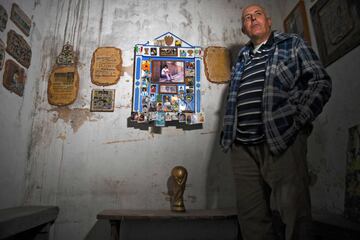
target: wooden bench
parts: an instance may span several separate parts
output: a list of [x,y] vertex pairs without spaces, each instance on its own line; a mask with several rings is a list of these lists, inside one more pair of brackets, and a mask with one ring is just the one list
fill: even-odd
[[50,226],[55,220],[58,214],[59,208],[55,206],[24,206],[18,207],[4,209],[0,209],[0,239],[18,239],[16,240],[25,239],[48,239]]

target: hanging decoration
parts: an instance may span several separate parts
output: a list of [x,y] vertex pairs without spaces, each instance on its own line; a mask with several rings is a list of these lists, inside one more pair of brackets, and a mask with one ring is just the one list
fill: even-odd
[[48,102],[53,105],[59,106],[63,106],[71,104],[76,100],[79,87],[79,77],[76,64],[76,59],[74,51],[73,46],[68,43],[63,46],[62,51],[57,58],[56,62],[50,75],[48,86]]
[[144,44],[136,44],[134,48],[134,76],[131,120],[140,123],[147,123],[152,122],[157,126],[161,127],[166,125],[165,122],[176,121],[180,123],[191,124],[200,124],[204,122],[204,113],[201,112],[201,84],[200,71],[202,59],[202,51],[201,47],[193,46],[171,33],[168,32]]

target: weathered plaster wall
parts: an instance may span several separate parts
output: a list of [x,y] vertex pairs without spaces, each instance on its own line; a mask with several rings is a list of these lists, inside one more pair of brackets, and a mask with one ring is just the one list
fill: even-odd
[[[185,195],[185,204],[188,209],[226,207],[234,206],[233,184],[228,157],[218,149],[219,124],[226,86],[209,83],[202,71],[202,108],[206,115],[206,121],[202,129],[188,130],[168,127],[159,132],[128,127],[127,120],[130,114],[132,81],[133,47],[136,43],[143,43],[169,31],[190,43],[201,46],[220,45],[236,50],[248,40],[241,32],[240,17],[241,8],[253,1],[217,1],[213,0],[181,1],[160,1],[105,0],[99,1],[81,0],[15,1],[34,20],[31,35],[26,39],[32,47],[32,62],[28,71],[24,97],[19,97],[0,86],[1,116],[0,168],[1,208],[25,204],[59,205],[60,213],[54,227],[53,239],[88,239],[93,231],[96,221],[96,214],[105,208],[153,209],[169,208],[169,199],[165,184],[174,165],[185,165],[189,173]],[[117,85],[107,87],[116,89],[115,111],[111,113],[89,112],[91,89],[97,87],[90,82],[90,64],[93,51],[99,46],[113,46],[123,49],[123,75]],[[76,102],[68,107],[54,107],[47,103],[47,82],[53,64],[65,42],[72,43],[78,54],[78,67],[80,78],[80,89]],[[282,29],[280,6],[277,1],[258,1],[265,5],[273,18],[274,28]],[[1,38],[5,42],[7,30],[14,29],[20,32],[10,20]],[[1,4],[10,12],[12,1],[0,0]]]
[[[332,78],[333,82],[333,90],[331,99],[321,115],[314,123],[314,130],[309,140],[309,151],[308,153],[309,167],[312,173],[313,181],[313,185],[311,188],[313,208],[319,211],[326,211],[343,215],[344,207],[345,182],[346,166],[346,155],[348,140],[348,129],[360,123],[360,113],[357,108],[360,102],[360,94],[359,96],[360,83],[358,77],[360,74],[360,46],[350,52],[327,67],[328,72]],[[307,13],[312,45],[317,52],[317,44],[314,33],[309,10],[316,1],[312,0],[304,0]],[[298,1],[293,0],[289,1],[282,1],[283,14],[282,17],[285,18],[289,12],[293,9]]]
[[[34,116],[36,93],[41,80],[40,67],[41,45],[42,37],[40,31],[45,25],[44,21],[38,21],[31,30],[31,34],[28,38],[22,33],[10,19],[8,19],[6,28],[4,32],[0,32],[0,37],[6,45],[6,38],[8,30],[15,29],[17,33],[22,35],[33,49],[31,66],[26,73],[28,77],[24,91],[24,96],[20,97],[13,93],[11,93],[2,86],[4,69],[0,71],[0,78],[1,82],[0,91],[0,100],[1,104],[0,111],[0,184],[1,191],[0,196],[0,207],[8,207],[22,204],[25,190],[25,177],[27,174],[25,167],[30,158],[31,152],[31,133]],[[29,17],[33,16],[36,11],[37,5],[37,1],[24,1],[19,5],[25,9]],[[0,0],[1,4],[7,11],[9,17],[12,1]],[[10,55],[6,53],[6,60],[10,59],[14,60]]]

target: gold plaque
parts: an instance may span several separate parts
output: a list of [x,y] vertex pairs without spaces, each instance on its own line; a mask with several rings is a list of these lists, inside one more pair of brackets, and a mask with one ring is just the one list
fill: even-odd
[[79,85],[79,78],[76,66],[74,65],[72,66],[58,66],[54,68],[50,76],[48,87],[48,102],[53,105],[59,106],[63,106],[71,104],[75,101],[77,96]]
[[120,77],[121,73],[122,65],[121,50],[117,48],[111,47],[101,47],[97,48],[93,54],[91,65],[91,79],[94,84],[102,86],[112,85],[117,83]]
[[231,74],[230,70],[231,66],[230,56],[229,52],[227,48],[221,47],[212,46],[205,49],[204,56],[205,73],[207,78],[210,82],[217,83],[225,83],[229,81],[230,79]]

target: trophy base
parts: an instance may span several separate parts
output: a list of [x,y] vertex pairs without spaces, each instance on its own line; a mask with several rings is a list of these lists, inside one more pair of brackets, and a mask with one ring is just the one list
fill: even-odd
[[171,209],[171,211],[176,212],[185,212],[185,210],[186,212],[185,207],[179,206],[173,206]]

